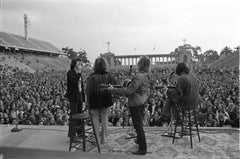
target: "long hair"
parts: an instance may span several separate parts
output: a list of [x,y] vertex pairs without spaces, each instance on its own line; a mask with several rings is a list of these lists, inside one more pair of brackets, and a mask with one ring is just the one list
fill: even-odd
[[186,63],[179,63],[176,68],[176,73],[178,76],[181,75],[182,71],[183,72],[187,74],[189,74],[190,71]]
[[102,57],[97,57],[94,63],[94,67],[93,68],[94,72],[88,77],[87,82],[87,87],[86,87],[88,95],[97,94],[109,94],[110,92],[106,90],[103,90],[100,85],[103,84],[103,85],[106,84],[106,85],[110,83],[111,84],[115,84],[112,77],[107,71],[108,64],[106,59]]
[[78,57],[77,57],[75,58],[71,61],[70,68],[72,71],[75,67],[77,62],[82,60]]
[[145,72],[149,72],[150,62],[150,60],[148,56],[141,56],[138,62],[138,70],[141,71]]
[[106,59],[102,57],[98,57],[95,61],[93,70],[95,71],[93,72],[107,72],[107,70],[108,64]]

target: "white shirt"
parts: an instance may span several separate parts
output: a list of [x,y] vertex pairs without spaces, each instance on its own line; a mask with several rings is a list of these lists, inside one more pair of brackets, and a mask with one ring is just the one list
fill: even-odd
[[80,76],[78,83],[78,89],[80,93],[82,92],[81,79],[81,78]]

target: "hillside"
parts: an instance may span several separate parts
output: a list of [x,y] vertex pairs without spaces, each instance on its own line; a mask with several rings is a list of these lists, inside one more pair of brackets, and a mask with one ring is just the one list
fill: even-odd
[[217,61],[210,65],[210,67],[221,67],[219,68],[224,67],[231,67],[229,68],[239,67],[239,53],[234,53],[224,58]]

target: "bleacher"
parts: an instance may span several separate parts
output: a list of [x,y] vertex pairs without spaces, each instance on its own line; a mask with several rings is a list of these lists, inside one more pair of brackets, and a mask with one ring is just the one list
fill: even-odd
[[24,50],[40,52],[44,53],[48,53],[60,55],[64,54],[58,49],[58,48],[51,44],[51,43],[35,39],[31,38],[28,38],[28,40],[25,40],[25,38],[21,36],[9,33],[4,32],[0,32],[0,46],[2,47],[9,48],[13,48],[17,50],[21,49]]
[[210,67],[231,67],[229,68],[239,67],[239,54],[237,51],[236,53],[232,53],[231,55],[224,57],[224,58],[217,61],[210,65]]
[[47,70],[65,70],[69,69],[70,61],[65,55],[66,54],[62,52],[56,47],[50,43],[45,41],[30,38],[29,37],[27,41],[23,36],[17,35],[11,33],[1,32],[0,30],[0,58],[2,58],[5,60],[0,60],[2,66],[6,65],[11,67],[14,68],[18,68],[25,71],[31,72]]

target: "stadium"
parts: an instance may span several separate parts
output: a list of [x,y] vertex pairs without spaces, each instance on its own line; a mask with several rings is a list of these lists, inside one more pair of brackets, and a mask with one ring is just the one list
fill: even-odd
[[[88,54],[84,51],[74,52],[70,49],[59,48],[55,46],[47,39],[39,39],[28,36],[28,24],[25,16],[24,21],[25,36],[12,33],[0,31],[0,147],[0,158],[56,158],[124,158],[139,158],[130,153],[138,148],[133,139],[136,134],[133,128],[133,124],[130,120],[127,103],[127,97],[123,96],[114,97],[114,104],[108,109],[108,140],[107,144],[100,145],[101,153],[99,154],[97,146],[91,143],[87,144],[88,152],[74,148],[69,152],[68,128],[70,115],[69,101],[65,96],[67,89],[67,72],[70,68],[72,56],[81,58],[84,64],[82,74],[84,87],[86,88],[87,79],[93,71],[93,65],[87,58]],[[148,150],[146,155],[140,158],[187,158],[229,158],[234,159],[240,157],[239,139],[239,45],[232,49],[225,47],[217,57],[210,51],[198,56],[194,55],[195,48],[185,42],[181,45],[176,47],[175,51],[166,54],[150,53],[143,53],[151,59],[151,83],[149,96],[147,100],[144,112],[144,128]],[[167,96],[165,90],[168,86],[176,85],[177,77],[174,73],[176,67],[179,62],[187,63],[193,74],[199,79],[199,89],[200,101],[197,111],[197,120],[201,141],[199,142],[196,133],[191,134],[192,138],[189,139],[189,134],[185,136],[176,138],[175,143],[171,144],[174,137],[165,135],[174,132],[172,120],[162,120],[161,115]],[[116,79],[118,85],[123,85],[126,79],[131,78],[131,73],[137,73],[137,62],[142,55],[138,54],[125,55],[112,53],[109,48],[104,52],[97,55],[106,59],[109,66],[109,71]],[[189,147],[192,141],[193,148]],[[82,147],[81,143],[76,147]],[[86,126],[91,127],[91,123]]]

